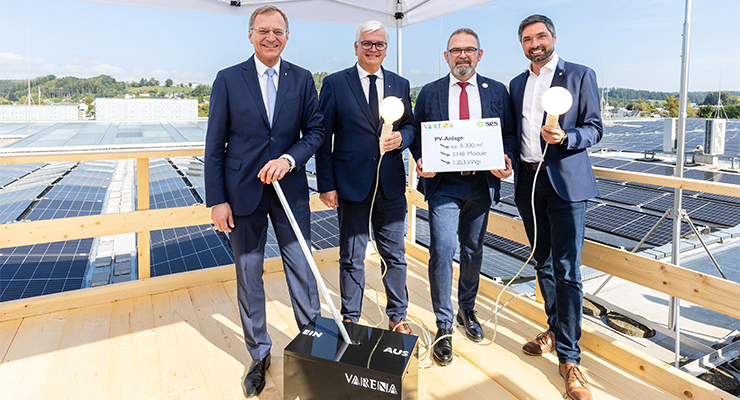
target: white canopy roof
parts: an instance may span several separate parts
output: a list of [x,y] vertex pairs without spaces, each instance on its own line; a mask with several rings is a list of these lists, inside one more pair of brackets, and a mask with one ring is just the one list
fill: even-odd
[[472,7],[493,0],[275,0],[271,1],[261,0],[244,0],[240,1],[218,0],[86,0],[97,2],[187,11],[241,15],[248,16],[258,7],[266,5],[275,5],[285,12],[289,19],[309,21],[351,24],[358,24],[368,20],[377,20],[390,27],[398,27],[396,15],[402,18],[400,27],[410,25]]

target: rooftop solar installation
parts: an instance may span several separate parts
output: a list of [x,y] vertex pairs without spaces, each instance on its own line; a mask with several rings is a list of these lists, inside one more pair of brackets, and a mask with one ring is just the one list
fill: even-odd
[[[87,161],[78,163],[0,165],[0,223],[100,213],[109,195],[115,161]],[[0,140],[5,136],[21,138],[7,147],[71,146],[192,142],[203,142],[207,128],[207,120],[193,121],[163,121],[0,123]],[[0,276],[4,283],[13,278],[13,284],[0,286],[0,301],[77,288],[84,284],[83,275],[90,262],[94,239],[0,249]],[[617,245],[627,239],[639,241],[658,220],[665,210],[673,206],[673,188],[598,178],[599,197],[588,201],[587,225],[591,232],[599,232],[599,242]],[[216,232],[211,224],[150,232],[152,275],[155,276],[234,263],[227,234]],[[649,162],[603,157],[598,149],[640,152],[662,148],[663,120],[643,119],[605,127],[603,140],[590,151],[593,166],[667,176],[672,175],[675,167],[665,162]],[[202,157],[150,158],[150,209],[202,204],[205,198]],[[740,198],[684,191],[684,207],[697,225],[711,225],[713,229],[740,224]],[[488,276],[512,276],[529,253],[528,247],[497,236],[494,231],[485,237],[484,270]],[[334,248],[339,244],[336,210],[312,212],[312,246],[317,249]],[[684,174],[686,178],[740,184],[740,174],[687,168]],[[740,155],[740,121],[727,121],[725,153]],[[501,205],[494,211],[516,216],[513,182],[503,181],[501,187]],[[703,143],[704,119],[688,119],[686,149]],[[663,245],[672,241],[671,221],[667,219],[648,240],[646,247]],[[425,211],[419,208],[417,241],[428,244],[428,230]],[[279,251],[274,233],[269,226],[265,257],[279,257]],[[315,163],[312,157],[305,166],[312,193],[316,193]],[[682,235],[690,232],[689,226],[682,223]],[[534,272],[529,265],[523,274],[532,276]]]

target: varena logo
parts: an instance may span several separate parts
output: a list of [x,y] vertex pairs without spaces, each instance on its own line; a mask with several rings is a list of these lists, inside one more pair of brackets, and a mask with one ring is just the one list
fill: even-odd
[[369,378],[361,377],[352,374],[344,373],[347,383],[353,385],[390,394],[398,394],[395,385],[390,383],[384,382]]
[[428,130],[435,129],[447,129],[454,128],[454,124],[450,122],[446,122],[442,123],[424,123],[422,124],[423,128]]

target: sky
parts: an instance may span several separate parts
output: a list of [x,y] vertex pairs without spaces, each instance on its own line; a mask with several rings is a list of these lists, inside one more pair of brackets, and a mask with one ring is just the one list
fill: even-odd
[[[248,17],[157,9],[73,0],[0,1],[0,79],[23,79],[45,75],[88,77],[106,74],[125,81],[155,78],[162,81],[169,78],[176,82],[211,83],[219,69],[242,62],[254,53],[248,38]],[[484,52],[478,67],[479,73],[507,84],[528,65],[516,35],[521,19],[531,14],[545,14],[554,21],[557,37],[556,52],[565,60],[589,66],[595,70],[600,86],[674,92],[680,89],[681,58],[686,0],[494,0],[475,7],[406,27],[402,29],[403,74],[415,88],[450,72],[441,55],[451,31],[466,26],[478,32]],[[689,91],[740,91],[740,53],[736,33],[740,15],[740,0],[702,0],[692,2],[690,44]],[[289,14],[290,32],[283,58],[315,72],[334,72],[356,63],[353,47],[355,25],[298,21]],[[396,72],[396,28],[390,28],[390,47],[383,66]]]

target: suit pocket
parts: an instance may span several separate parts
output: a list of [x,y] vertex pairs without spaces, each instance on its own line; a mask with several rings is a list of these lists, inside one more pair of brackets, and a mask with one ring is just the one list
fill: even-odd
[[338,151],[334,151],[333,154],[333,158],[340,161],[351,161],[352,157],[352,153],[350,152]]
[[241,166],[241,160],[228,157],[226,157],[225,160],[225,167],[229,169],[235,170],[239,170]]

